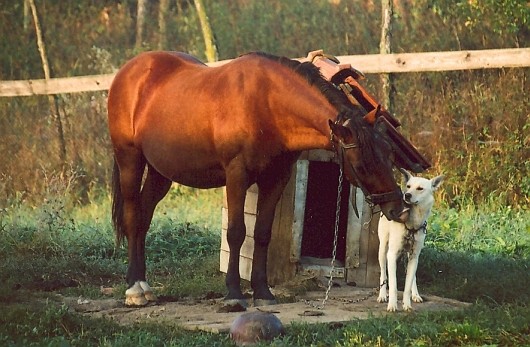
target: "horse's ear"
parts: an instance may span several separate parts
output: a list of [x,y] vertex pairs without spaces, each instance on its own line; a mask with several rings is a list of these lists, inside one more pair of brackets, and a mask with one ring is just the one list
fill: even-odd
[[443,181],[445,176],[443,175],[439,175],[431,180],[433,190],[437,190]]
[[375,108],[366,114],[363,118],[365,121],[372,125],[375,124],[376,119],[381,115],[381,105],[378,105],[377,108]]

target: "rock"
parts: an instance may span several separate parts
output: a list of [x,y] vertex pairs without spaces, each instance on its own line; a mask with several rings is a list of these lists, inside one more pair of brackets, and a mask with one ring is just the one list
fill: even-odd
[[274,314],[265,312],[256,311],[245,313],[236,318],[232,324],[230,330],[230,338],[239,346],[247,346],[252,345],[260,341],[270,341],[284,333],[284,329],[282,323]]

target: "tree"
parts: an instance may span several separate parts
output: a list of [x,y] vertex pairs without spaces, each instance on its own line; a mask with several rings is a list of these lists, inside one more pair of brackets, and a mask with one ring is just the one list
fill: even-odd
[[[393,10],[393,0],[381,0],[382,8],[382,21],[380,45],[380,54],[388,54],[392,53],[391,43]],[[393,103],[392,93],[393,87],[392,78],[392,74],[381,74],[381,83],[382,105],[390,112],[392,111]]]
[[159,30],[159,34],[158,49],[161,50],[165,49],[167,46],[167,27],[166,18],[169,5],[169,0],[160,0],[159,5],[158,20]]
[[213,62],[218,60],[218,51],[215,42],[213,32],[211,28],[209,20],[202,0],[194,0],[195,5],[198,15],[200,22],[205,44],[205,50],[206,58],[208,62]]
[[[42,63],[45,80],[50,80],[51,76],[47,55],[46,48],[36,6],[34,0],[27,0],[32,14],[36,34],[37,44]],[[50,109],[52,114],[58,131],[60,151],[60,158],[63,165],[66,163],[66,142],[65,140],[63,124],[59,110],[59,98],[55,93],[53,96],[49,95]]]
[[136,36],[135,47],[136,49],[140,49],[142,45],[143,41],[144,25],[145,21],[146,1],[144,0],[138,0],[137,3],[137,7],[136,28]]

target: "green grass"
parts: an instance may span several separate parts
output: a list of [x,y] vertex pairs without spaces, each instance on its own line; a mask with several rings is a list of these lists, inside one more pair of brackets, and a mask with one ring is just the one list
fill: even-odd
[[[421,292],[471,302],[473,306],[456,312],[431,312],[393,315],[365,320],[354,320],[344,324],[288,325],[286,335],[272,342],[273,346],[466,346],[492,345],[513,346],[530,345],[530,290],[530,252],[529,211],[493,205],[485,207],[470,206],[459,210],[443,206],[436,210],[429,225],[429,232],[418,272],[418,279]],[[0,269],[0,346],[129,346],[133,345],[160,346],[232,346],[227,335],[185,331],[181,328],[158,324],[139,324],[125,327],[104,319],[87,318],[76,313],[54,300],[54,294],[100,298],[100,286],[115,287],[115,298],[121,298],[125,289],[126,253],[124,247],[116,248],[110,222],[108,200],[82,207],[73,207],[58,196],[35,208],[22,204],[0,211],[0,253],[3,259]],[[190,296],[221,295],[225,292],[223,275],[218,272],[221,190],[201,192],[174,188],[167,200],[162,203],[148,235],[147,246],[149,280],[154,285],[163,287],[156,293],[170,300]]]

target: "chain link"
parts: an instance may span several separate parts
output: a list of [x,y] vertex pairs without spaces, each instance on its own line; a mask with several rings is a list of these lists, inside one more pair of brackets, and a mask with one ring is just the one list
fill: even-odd
[[338,194],[337,196],[335,221],[334,234],[332,257],[330,265],[330,271],[329,278],[324,298],[321,304],[319,305],[313,303],[308,300],[302,300],[308,305],[314,308],[319,310],[323,310],[326,304],[329,299],[329,294],[333,285],[333,273],[335,269],[336,256],[337,250],[339,227],[340,218],[341,200],[342,189],[343,181],[343,172],[342,167],[339,167]]

